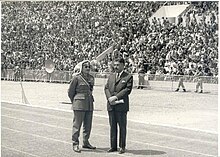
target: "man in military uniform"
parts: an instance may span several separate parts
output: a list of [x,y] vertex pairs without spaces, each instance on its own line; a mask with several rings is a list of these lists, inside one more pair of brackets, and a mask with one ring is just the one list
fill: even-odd
[[203,70],[201,66],[199,66],[194,76],[195,76],[195,80],[197,81],[196,85],[196,89],[195,92],[197,93],[199,89],[200,86],[200,90],[201,89],[199,93],[203,93],[203,83],[202,76],[204,75]]
[[138,85],[137,89],[143,89],[145,84],[145,70],[143,64],[141,64],[138,71]]
[[83,124],[83,148],[93,149],[97,149],[89,143],[89,139],[92,126],[92,122],[94,106],[93,105],[94,99],[92,94],[94,83],[94,78],[93,76],[89,74],[90,70],[90,62],[87,60],[80,63],[75,67],[79,67],[79,73],[73,75],[73,78],[70,84],[68,92],[68,95],[72,103],[72,108],[74,113],[73,124],[72,134],[73,150],[76,152],[80,153],[81,151],[79,148],[79,138],[81,125]]
[[179,81],[177,89],[175,90],[176,92],[180,90],[179,89],[181,86],[183,90],[185,93],[186,91],[183,81],[184,83],[184,74],[182,66],[179,66],[178,70],[176,74],[177,75],[179,75]]

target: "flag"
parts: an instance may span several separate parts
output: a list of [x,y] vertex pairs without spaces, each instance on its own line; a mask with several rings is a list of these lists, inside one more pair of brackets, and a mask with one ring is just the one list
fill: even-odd
[[113,52],[113,45],[111,46],[99,55],[96,57],[96,59],[98,62],[103,59],[104,59],[107,54],[108,56],[108,54]]
[[30,104],[27,99],[25,95],[23,87],[22,82],[20,82],[22,90],[22,103],[26,104]]

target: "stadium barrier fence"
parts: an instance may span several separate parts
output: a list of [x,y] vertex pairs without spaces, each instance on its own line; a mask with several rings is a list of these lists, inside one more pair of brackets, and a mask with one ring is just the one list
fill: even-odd
[[[56,69],[53,73],[49,74],[44,70],[22,70],[19,72],[15,72],[15,71],[11,69],[6,69],[8,70],[2,70],[1,77],[2,80],[6,80],[21,81],[19,80],[26,81],[33,81],[48,82],[65,83],[69,83],[72,77],[72,72],[70,71],[56,71]],[[145,74],[145,80],[148,81],[162,81],[177,82],[181,76],[182,77],[184,78],[184,82],[195,82],[197,81],[197,77],[184,75],[185,76],[173,75],[167,75],[163,74],[159,75],[153,74]],[[203,76],[201,77],[204,83],[214,84],[218,84],[218,77],[212,76]],[[91,74],[96,78],[100,78],[104,80],[102,81],[106,81],[107,77],[108,77],[109,73],[103,73],[91,72]],[[137,84],[138,77],[138,73],[133,73],[135,84]]]

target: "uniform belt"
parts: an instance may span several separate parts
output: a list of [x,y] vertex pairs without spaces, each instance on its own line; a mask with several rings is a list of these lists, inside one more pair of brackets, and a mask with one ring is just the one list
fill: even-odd
[[91,93],[89,92],[77,92],[77,94],[86,94],[91,95]]

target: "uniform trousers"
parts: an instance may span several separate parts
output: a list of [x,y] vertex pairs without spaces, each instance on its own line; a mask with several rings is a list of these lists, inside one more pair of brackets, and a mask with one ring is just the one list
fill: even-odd
[[138,77],[138,88],[143,88],[143,85],[145,85],[145,74],[139,74]]
[[196,85],[196,90],[197,92],[200,86],[201,91],[202,89],[203,91],[203,80],[200,78],[199,78]]
[[185,78],[181,77],[179,78],[178,89],[181,87],[184,89],[185,89],[185,87],[183,83],[184,79]]
[[127,122],[127,112],[120,112],[114,111],[110,111],[108,112],[109,116],[110,130],[110,134],[111,148],[116,149],[117,149],[117,124],[119,127],[119,135],[120,133],[119,142],[119,147],[121,148],[125,148],[126,146],[126,134],[127,130],[126,132]]
[[83,143],[84,145],[89,144],[89,140],[88,142],[90,136],[92,125],[92,123],[93,111],[79,111],[75,110],[73,111],[74,113],[73,123],[72,134],[72,139],[73,145],[79,145],[80,127],[81,129],[82,123],[83,125]]

